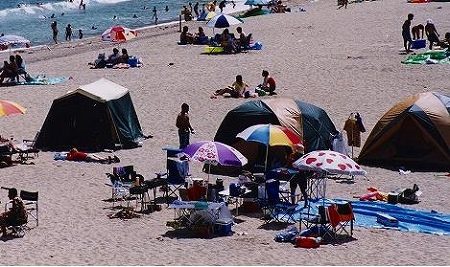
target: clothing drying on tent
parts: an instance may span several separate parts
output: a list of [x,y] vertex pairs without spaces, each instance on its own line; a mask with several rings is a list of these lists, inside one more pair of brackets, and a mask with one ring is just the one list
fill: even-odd
[[43,150],[66,151],[74,147],[84,151],[99,151],[105,149],[110,149],[136,147],[144,138],[128,89],[113,82],[103,78],[95,82],[81,86],[77,89],[69,92],[59,98],[55,99],[43,124],[38,137],[34,146]]
[[368,165],[385,166],[393,167],[404,166],[409,169],[413,168],[420,169],[433,169],[448,168],[450,165],[450,96],[434,92],[426,92],[410,96],[394,105],[377,123],[368,137],[359,155],[359,163]]
[[[332,121],[324,110],[311,104],[296,100],[285,98],[272,98],[274,99],[255,100],[246,102],[228,112],[217,131],[214,140],[233,146],[243,154],[248,160],[247,168],[250,170],[260,165],[264,167],[266,149],[265,146],[254,142],[248,142],[236,137],[236,135],[252,125],[261,124],[272,124],[285,126],[296,134],[303,142],[305,149],[305,153],[315,150],[322,149],[330,149],[333,137],[338,133]],[[271,157],[273,158],[277,155],[285,156],[287,152],[285,147],[278,147],[276,146],[269,149],[269,156],[267,169],[271,169]],[[239,170],[222,167],[220,168],[212,168],[211,173],[238,173]]]

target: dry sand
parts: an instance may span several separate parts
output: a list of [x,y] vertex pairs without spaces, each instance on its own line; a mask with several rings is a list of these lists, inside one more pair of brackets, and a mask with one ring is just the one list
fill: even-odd
[[[61,44],[23,55],[31,75],[45,72],[48,77],[73,76],[72,80],[57,85],[1,87],[2,98],[16,101],[27,107],[26,115],[1,118],[1,135],[20,139],[33,137],[40,128],[54,99],[79,86],[104,77],[129,88],[144,133],[155,135],[140,148],[116,152],[122,161],[120,165],[131,164],[148,179],[154,177],[154,173],[165,169],[165,145],[177,146],[178,142],[175,121],[181,103],[186,102],[191,105],[191,121],[197,132],[190,141],[212,140],[226,112],[247,100],[241,99],[208,98],[213,91],[231,84],[237,74],[243,75],[245,81],[254,87],[261,82],[261,69],[268,69],[278,82],[278,97],[290,97],[317,105],[326,110],[339,130],[351,112],[360,111],[368,132],[362,135],[363,143],[376,122],[392,105],[409,95],[426,91],[450,92],[447,65],[408,66],[400,63],[406,56],[399,53],[402,48],[401,26],[408,13],[415,13],[414,23],[424,23],[427,18],[432,18],[441,34],[450,30],[449,3],[409,4],[402,0],[387,0],[350,4],[347,9],[337,10],[336,1],[290,2],[293,12],[246,18],[243,26],[245,33],[253,33],[254,39],[263,42],[263,50],[234,55],[202,55],[203,46],[178,46],[178,25],[162,26],[140,32],[139,38],[122,46],[145,62],[145,66],[137,69],[112,69],[90,70],[87,64],[101,52],[110,53],[112,46],[93,40]],[[373,229],[355,228],[353,241],[337,245],[326,245],[310,250],[274,242],[272,237],[282,229],[267,229],[259,218],[243,215],[238,216],[243,222],[233,227],[235,235],[211,239],[191,238],[172,238],[161,236],[170,230],[164,223],[174,217],[173,211],[166,209],[126,221],[109,218],[111,204],[101,201],[111,195],[104,172],[111,172],[112,165],[54,161],[52,152],[41,152],[33,165],[21,165],[0,169],[1,185],[28,190],[38,190],[40,194],[40,225],[26,234],[24,238],[0,242],[0,262],[7,265],[449,265],[450,238],[442,236]],[[330,180],[326,196],[351,199],[354,194],[363,194],[370,185],[386,191],[418,184],[423,193],[421,200],[414,208],[450,213],[448,186],[448,178],[437,177],[431,172],[415,172],[401,177],[397,172],[379,168],[365,167],[369,175],[351,185]],[[206,177],[199,164],[191,163],[191,169],[194,177]],[[204,24],[200,22],[188,22],[191,31]],[[308,12],[297,12],[300,3]],[[212,29],[205,29],[208,35],[212,35]]]

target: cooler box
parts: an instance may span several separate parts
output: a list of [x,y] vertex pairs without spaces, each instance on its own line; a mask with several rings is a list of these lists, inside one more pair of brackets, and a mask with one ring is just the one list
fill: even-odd
[[425,48],[426,46],[426,40],[424,39],[420,39],[418,40],[413,40],[411,46],[412,49],[416,49]]
[[128,65],[129,63],[130,67],[137,67],[138,61],[138,59],[134,57],[130,57],[128,60]]
[[231,231],[232,223],[233,223],[231,220],[226,222],[218,221],[216,222],[214,226],[214,233],[218,235],[219,236],[226,236],[230,235]]
[[381,213],[377,214],[377,222],[389,227],[398,227],[398,220],[395,218],[387,214],[386,214]]

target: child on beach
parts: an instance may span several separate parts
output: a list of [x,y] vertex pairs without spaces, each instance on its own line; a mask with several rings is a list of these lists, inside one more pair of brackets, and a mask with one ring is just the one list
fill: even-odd
[[269,77],[269,73],[267,70],[263,70],[262,73],[263,79],[263,83],[259,85],[258,86],[259,89],[264,90],[264,91],[269,93],[269,95],[274,95],[278,94],[274,92],[276,88],[276,83],[274,78],[270,76]]
[[407,53],[412,52],[411,47],[412,42],[411,33],[410,29],[412,20],[413,20],[414,16],[412,13],[409,13],[407,19],[402,26],[402,35],[404,43],[405,52]]
[[192,127],[190,123],[189,112],[189,106],[186,102],[181,105],[181,111],[178,115],[176,119],[176,127],[178,128],[179,142],[179,148],[182,149],[186,147],[190,144],[190,133],[194,134],[195,132],[193,127]]
[[66,27],[66,32],[65,37],[66,41],[71,41],[72,35],[72,29],[71,24],[68,24]]
[[242,77],[241,75],[237,75],[235,81],[232,85],[227,87],[223,89],[216,90],[211,97],[212,98],[217,98],[217,96],[227,94],[234,98],[239,98],[244,97],[245,92],[248,87],[249,87],[247,83],[244,82]]

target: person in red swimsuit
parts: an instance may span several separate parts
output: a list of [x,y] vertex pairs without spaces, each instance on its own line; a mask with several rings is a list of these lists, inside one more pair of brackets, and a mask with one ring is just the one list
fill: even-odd
[[276,93],[274,92],[276,88],[276,83],[274,78],[270,76],[268,71],[267,70],[263,70],[262,73],[263,78],[263,82],[260,88],[269,93],[269,95],[276,95]]

